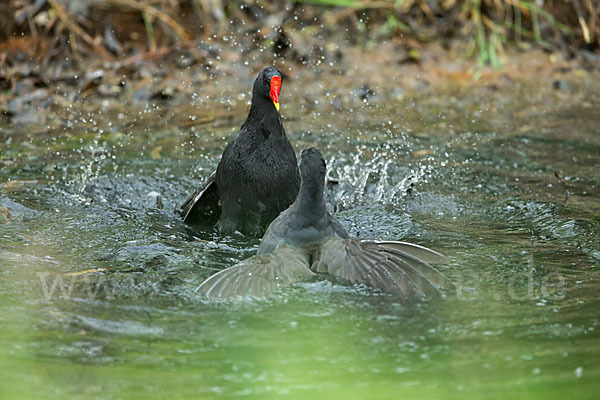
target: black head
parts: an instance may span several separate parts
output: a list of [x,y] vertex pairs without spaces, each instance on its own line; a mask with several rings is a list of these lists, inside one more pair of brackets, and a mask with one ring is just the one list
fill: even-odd
[[302,181],[307,183],[309,182],[323,186],[326,173],[326,163],[322,155],[318,149],[313,147],[306,147],[301,154],[301,163],[300,168]]
[[276,109],[279,110],[279,95],[281,87],[282,77],[281,73],[276,67],[269,66],[260,71],[254,83],[253,92],[253,96],[263,96],[266,98],[271,100],[274,104]]

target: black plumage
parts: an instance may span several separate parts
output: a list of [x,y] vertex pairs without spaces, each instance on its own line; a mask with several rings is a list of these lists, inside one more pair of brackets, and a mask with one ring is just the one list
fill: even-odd
[[240,129],[239,134],[227,146],[218,165],[217,169],[200,188],[185,201],[180,211],[186,223],[206,225],[216,225],[222,233],[231,233],[237,231],[250,235],[260,236],[268,225],[275,218],[295,200],[299,188],[300,178],[295,153],[287,137],[280,118],[278,97],[282,77],[280,71],[273,67],[267,67],[259,73],[254,83],[251,105],[248,117]]
[[429,264],[447,260],[440,254],[424,247],[404,242],[372,240],[350,238],[339,222],[327,211],[323,195],[326,166],[321,154],[316,148],[307,148],[302,153],[301,167],[302,183],[296,200],[292,206],[280,214],[270,225],[263,238],[257,255],[210,277],[199,286],[198,290],[209,297],[252,296],[264,296],[273,290],[314,276],[318,273],[326,273],[346,281],[362,283],[381,290],[410,297],[424,297],[441,293],[441,289],[449,289],[453,286],[446,277]]

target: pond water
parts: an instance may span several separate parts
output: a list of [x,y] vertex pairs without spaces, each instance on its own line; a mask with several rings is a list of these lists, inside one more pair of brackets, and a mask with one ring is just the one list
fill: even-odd
[[195,232],[183,225],[173,210],[215,168],[223,148],[245,119],[248,98],[238,93],[249,89],[249,80],[191,104],[167,102],[149,106],[98,102],[38,112],[36,124],[26,118],[2,125],[0,191],[0,310],[0,397],[5,398],[328,398],[469,398],[596,399],[600,380],[600,117],[597,89],[586,83],[567,92],[539,88],[539,82],[509,83],[499,88],[480,84],[470,89],[459,86],[377,94],[364,103],[349,84],[333,84],[334,77],[312,97],[304,94],[307,86],[293,81],[282,90],[282,109],[288,134],[297,151],[309,144],[319,147],[329,162],[329,174],[341,181],[329,198],[330,207],[354,236],[412,241],[444,253],[452,262],[439,267],[457,286],[457,294],[430,301],[396,298],[370,289],[325,280],[302,283],[261,300],[208,302],[193,291],[206,277],[253,254],[260,242],[239,236],[220,237],[211,232]]

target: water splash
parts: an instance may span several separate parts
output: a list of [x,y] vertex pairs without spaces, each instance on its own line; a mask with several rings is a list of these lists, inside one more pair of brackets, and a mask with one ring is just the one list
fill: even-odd
[[327,182],[334,182],[328,194],[328,202],[333,205],[335,211],[339,211],[357,206],[377,203],[385,205],[397,206],[405,196],[411,193],[415,185],[430,176],[432,171],[432,165],[422,165],[412,168],[398,166],[393,154],[387,151],[377,152],[370,157],[364,155],[360,148],[349,160],[342,158],[334,158],[328,163],[327,176]]
[[[103,130],[100,130],[96,135],[92,143],[86,148],[79,149],[78,152],[83,156],[83,164],[79,167],[77,172],[70,178],[64,180],[65,192],[73,197],[77,201],[88,204],[91,200],[84,193],[89,184],[97,180],[100,175],[104,161],[111,158],[111,154],[110,150],[104,142],[98,143]],[[84,155],[86,151],[90,155]]]

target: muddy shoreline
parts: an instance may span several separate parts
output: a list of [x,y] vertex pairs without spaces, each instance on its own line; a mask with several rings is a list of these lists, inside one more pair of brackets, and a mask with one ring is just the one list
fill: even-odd
[[[265,65],[276,65],[284,74],[283,106],[289,95],[306,110],[330,107],[337,110],[350,107],[355,103],[376,105],[381,102],[397,101],[454,90],[477,94],[478,90],[491,93],[518,88],[538,92],[539,97],[554,93],[566,96],[574,95],[595,98],[600,80],[600,70],[591,69],[577,60],[567,59],[563,54],[540,51],[512,52],[508,63],[500,69],[478,66],[476,62],[461,56],[460,48],[451,51],[432,44],[422,51],[418,62],[406,61],[395,42],[386,42],[371,50],[355,47],[346,48],[338,59],[314,65],[304,65],[258,52],[249,57],[228,49],[216,50],[212,58],[204,63],[180,64],[182,54],[176,50],[159,59],[141,60],[131,64],[90,60],[80,61],[78,69],[42,68],[29,61],[3,70],[0,79],[3,90],[0,96],[0,130],[7,132],[27,126],[38,132],[44,127],[55,134],[72,126],[68,113],[102,112],[112,114],[119,120],[130,119],[127,112],[120,112],[124,106],[140,109],[155,108],[163,122],[175,123],[183,128],[210,123],[225,118],[241,118],[235,110],[249,101],[249,87],[257,71]],[[191,113],[188,121],[181,121],[180,110]],[[306,90],[290,93],[289,86]]]

